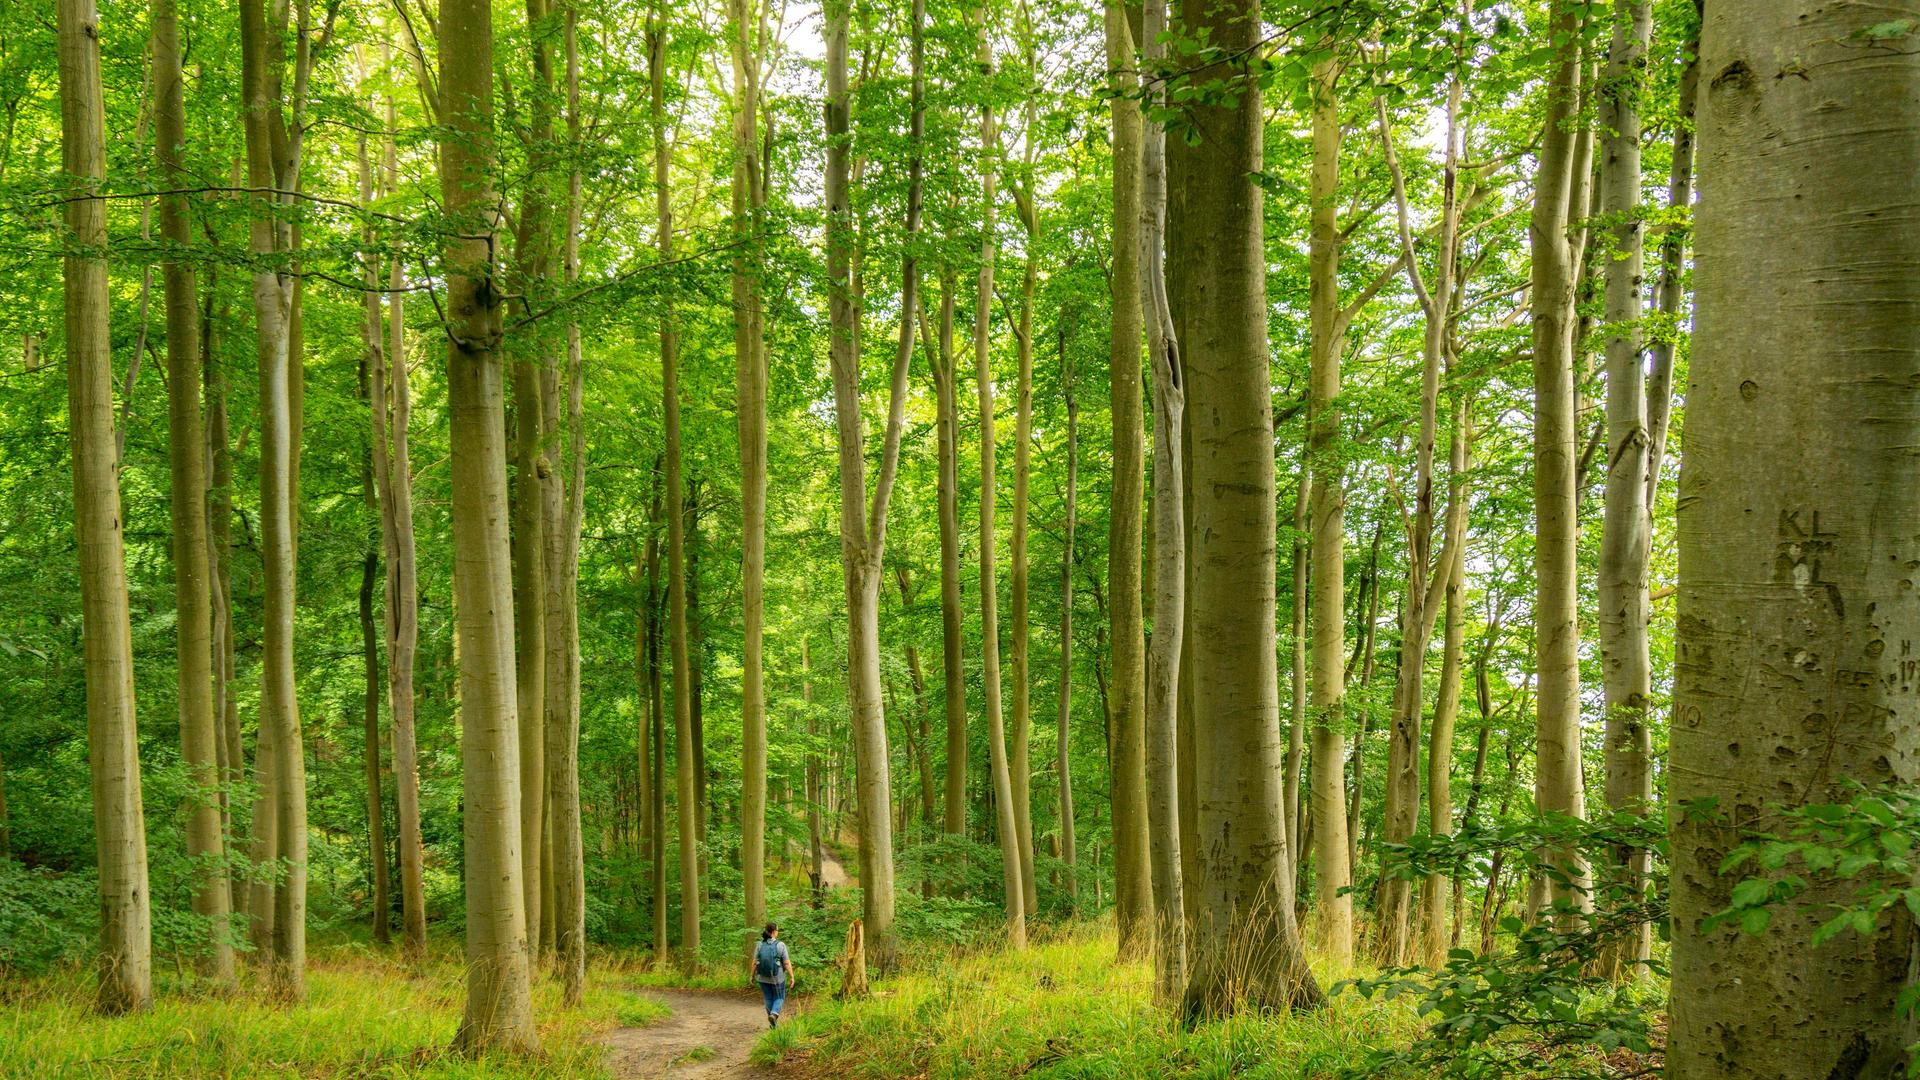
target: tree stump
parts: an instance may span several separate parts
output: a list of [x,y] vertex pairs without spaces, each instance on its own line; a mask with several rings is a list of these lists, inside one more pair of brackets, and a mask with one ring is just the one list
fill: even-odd
[[869,993],[864,948],[864,933],[862,920],[856,919],[850,924],[846,938],[844,955],[841,964],[842,981],[838,997],[843,1000],[866,997]]

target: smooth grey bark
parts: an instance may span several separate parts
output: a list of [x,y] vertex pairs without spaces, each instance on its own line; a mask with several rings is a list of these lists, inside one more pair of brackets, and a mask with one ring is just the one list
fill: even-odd
[[1143,121],[1140,103],[1131,96],[1140,84],[1129,12],[1120,0],[1110,0],[1105,7],[1106,56],[1115,95],[1111,100],[1114,151],[1109,392],[1112,433],[1112,479],[1109,520],[1108,591],[1110,599],[1112,764],[1110,788],[1113,807],[1115,906],[1120,955],[1145,956],[1153,942],[1153,911],[1145,769],[1145,643],[1141,573],[1144,489],[1144,439],[1142,359],[1144,320],[1140,289]]
[[1060,833],[1060,857],[1066,865],[1066,888],[1071,903],[1077,906],[1079,894],[1070,748],[1071,740],[1074,587],[1073,582],[1078,502],[1078,407],[1073,366],[1066,348],[1064,324],[1060,334],[1063,395],[1067,414],[1066,451],[1066,477],[1061,578],[1060,662],[1055,751],[1058,792],[1058,814]]
[[[1150,877],[1154,907],[1155,996],[1165,1005],[1177,1001],[1186,983],[1187,954],[1179,821],[1177,715],[1186,610],[1186,526],[1183,439],[1185,379],[1165,274],[1165,235],[1167,210],[1166,131],[1160,124],[1142,124],[1141,264],[1142,305],[1153,388],[1153,607],[1155,628],[1147,660],[1147,696],[1144,720]],[[1164,55],[1165,0],[1148,0],[1144,12],[1142,62],[1152,69]],[[1164,88],[1153,99],[1164,106]]]
[[[994,402],[990,352],[991,313],[997,240],[995,236],[998,136],[992,105],[983,104],[980,111],[980,143],[983,216],[979,266],[974,302],[973,349],[979,424],[980,487],[979,492],[980,589],[983,695],[998,838],[1001,849],[1009,948],[1018,951],[1026,946],[1026,918],[1019,823],[1015,805],[1003,713],[999,642],[996,517],[997,499]],[[984,7],[979,10],[979,61],[983,71],[991,72],[993,60]],[[902,338],[911,349],[911,328],[903,324]]]
[[[1190,409],[1192,498],[1188,509],[1196,535],[1191,593],[1195,793],[1203,907],[1197,914],[1183,1011],[1191,1018],[1318,1004],[1322,999],[1295,924],[1290,857],[1280,813],[1282,799],[1276,640],[1276,501],[1262,192],[1254,177],[1262,163],[1264,113],[1260,88],[1241,62],[1229,59],[1197,66],[1193,79],[1233,79],[1237,93],[1226,101],[1195,105],[1189,115],[1207,137],[1198,147],[1179,140],[1169,151],[1171,261],[1183,265],[1179,277],[1188,304],[1179,342]],[[1203,35],[1229,58],[1253,55],[1263,34],[1255,0],[1183,0],[1174,29],[1185,37]]]
[[522,881],[519,727],[516,711],[513,608],[502,360],[503,313],[497,274],[499,204],[489,185],[493,168],[493,33],[491,0],[441,0],[441,99],[448,133],[440,148],[443,207],[456,226],[445,254],[453,517],[455,616],[459,648],[468,995],[455,1047],[471,1054],[494,1049],[530,1053],[539,1049],[530,996],[530,960]]
[[[1537,685],[1536,804],[1539,812],[1585,817],[1581,770],[1579,645],[1577,561],[1578,521],[1575,475],[1578,447],[1574,292],[1578,278],[1575,263],[1578,247],[1567,235],[1582,182],[1575,132],[1584,63],[1579,42],[1579,6],[1571,0],[1552,0],[1550,30],[1558,42],[1555,72],[1547,89],[1546,121],[1535,177],[1535,203],[1530,225],[1531,271],[1530,289],[1534,390],[1534,467]],[[1570,848],[1545,853],[1557,871],[1549,899],[1577,907],[1590,906],[1585,862]]]
[[[1604,264],[1605,289],[1606,463],[1604,521],[1598,578],[1600,647],[1605,716],[1605,801],[1611,810],[1647,808],[1653,797],[1649,567],[1652,525],[1647,478],[1652,467],[1642,322],[1644,223],[1641,212],[1641,111],[1652,19],[1648,0],[1615,0],[1613,32],[1598,93],[1601,152],[1598,211],[1610,234]],[[1652,861],[1647,849],[1627,847],[1612,852],[1618,883],[1638,895],[1646,889]],[[1652,926],[1644,923],[1609,951],[1608,966],[1624,974],[1651,954]]]
[[[201,368],[196,277],[191,263],[175,257],[163,263],[169,409],[170,498],[176,602],[177,701],[183,762],[191,773],[187,833],[187,855],[202,866],[194,883],[193,910],[211,923],[212,943],[199,965],[203,975],[223,986],[234,979],[234,958],[227,931],[232,896],[222,871],[225,851],[220,790],[221,731],[214,698],[213,603],[209,546],[205,439],[200,391]],[[159,198],[161,234],[170,246],[182,251],[191,244],[186,198],[176,190],[188,185],[183,165],[186,119],[177,14],[172,0],[154,0],[151,11],[155,109],[155,154],[164,188],[175,189]]]
[[94,195],[104,181],[106,157],[98,17],[93,0],[60,0],[56,8],[63,172],[78,182],[84,195],[65,203],[64,320],[76,546],[79,552],[89,760],[101,908],[96,1008],[107,1015],[146,1011],[152,1005],[151,916],[133,678],[133,662],[114,427],[108,289],[106,203]]
[[[901,324],[889,384],[887,419],[878,472],[869,501],[859,370],[859,326],[853,286],[853,228],[849,176],[851,100],[847,68],[851,5],[847,0],[834,0],[825,6],[827,68],[824,124],[826,133],[827,269],[830,319],[829,356],[834,388],[840,495],[840,535],[848,627],[849,710],[860,829],[860,870],[866,955],[883,971],[893,964],[894,877],[889,760],[880,675],[878,612],[889,504],[897,474],[918,302],[919,273],[914,244],[920,230],[924,107],[918,79],[910,111],[909,184],[905,252],[902,259]],[[918,56],[925,16],[924,0],[914,0],[912,36]]]
[[1850,801],[1854,783],[1910,789],[1920,778],[1920,716],[1909,644],[1920,637],[1920,612],[1911,595],[1920,509],[1911,450],[1920,431],[1920,340],[1912,314],[1920,304],[1920,217],[1914,216],[1912,179],[1920,165],[1920,55],[1905,47],[1863,53],[1859,41],[1886,15],[1865,6],[1732,0],[1708,4],[1702,36],[1695,326],[1679,509],[1678,643],[1669,799],[1691,809],[1672,824],[1673,1002],[1667,1074],[1676,1080],[1899,1076],[1920,1026],[1894,1004],[1913,978],[1915,917],[1899,903],[1880,913],[1870,933],[1844,932],[1814,948],[1812,932],[1857,896],[1861,882],[1809,871],[1807,891],[1774,911],[1763,935],[1702,927],[1748,871],[1720,872],[1727,850],[1756,832],[1780,831],[1782,807]]
[[1313,71],[1311,108],[1312,156],[1310,176],[1310,376],[1307,452],[1312,481],[1309,506],[1312,583],[1311,777],[1310,788],[1320,936],[1331,960],[1339,969],[1352,964],[1353,952],[1352,869],[1343,767],[1345,731],[1344,476],[1339,458],[1341,362],[1344,332],[1338,282],[1339,236],[1337,204],[1341,131],[1337,92],[1338,61],[1329,54]]

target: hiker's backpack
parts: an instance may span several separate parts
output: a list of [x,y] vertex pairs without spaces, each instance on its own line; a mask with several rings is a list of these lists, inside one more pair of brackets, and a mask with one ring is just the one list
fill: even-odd
[[779,942],[773,940],[765,940],[758,945],[755,955],[755,972],[757,982],[776,983],[783,980],[782,950]]

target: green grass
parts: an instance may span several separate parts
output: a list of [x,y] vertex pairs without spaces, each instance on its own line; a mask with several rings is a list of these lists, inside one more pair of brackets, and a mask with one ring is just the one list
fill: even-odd
[[468,1057],[449,1051],[465,995],[463,968],[445,955],[431,959],[416,976],[396,959],[358,947],[344,946],[316,952],[310,962],[307,1002],[295,1007],[274,1006],[249,982],[227,997],[181,987],[161,988],[151,1013],[108,1019],[90,1012],[93,980],[87,971],[71,971],[9,987],[0,1004],[0,1076],[15,1078],[87,1077],[102,1080],[272,1077],[449,1080],[537,1076],[568,1080],[601,1080],[606,1076],[596,1036],[615,1026],[644,1026],[670,1013],[666,1006],[630,993],[631,974],[599,967],[593,969],[581,1008],[562,1010],[557,985],[544,977],[536,984],[535,1009],[543,1046],[542,1058]]
[[[762,1037],[753,1059],[764,1064],[803,1054],[821,1073],[864,1080],[917,1077],[939,1080],[1016,1075],[1047,1080],[1107,1080],[1179,1077],[1185,1080],[1287,1080],[1329,1077],[1362,1060],[1370,1047],[1409,1039],[1420,1024],[1407,1008],[1342,995],[1320,1011],[1282,1015],[1246,1016],[1184,1030],[1151,1001],[1151,972],[1143,964],[1116,964],[1112,930],[1084,927],[1018,955],[987,953],[955,958],[877,984],[870,1000],[847,1003],[824,1000]],[[1320,970],[1323,987],[1349,973]]]

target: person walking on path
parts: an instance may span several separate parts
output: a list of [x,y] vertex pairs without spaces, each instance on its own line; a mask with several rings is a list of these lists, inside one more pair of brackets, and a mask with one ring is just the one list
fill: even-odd
[[752,962],[753,978],[763,995],[769,1028],[776,1027],[788,988],[793,984],[795,977],[787,946],[778,940],[779,926],[770,921],[764,928],[759,945],[755,949]]

